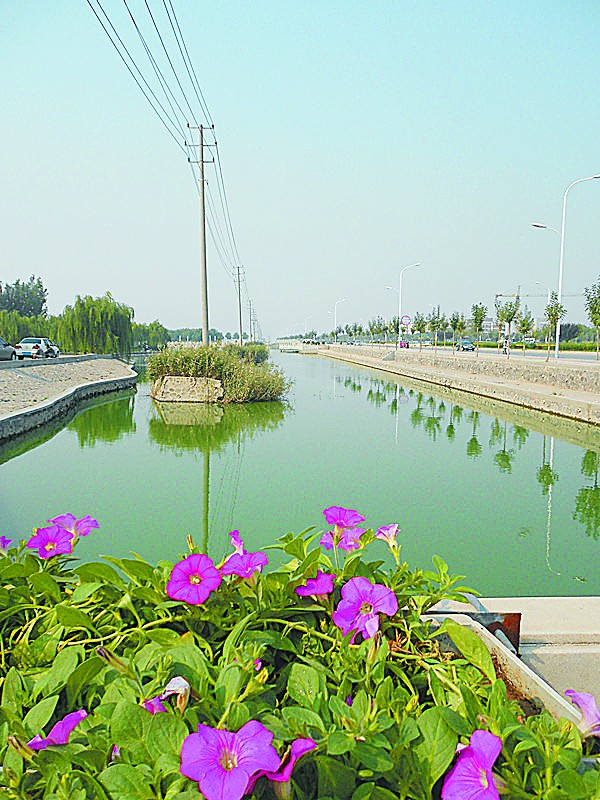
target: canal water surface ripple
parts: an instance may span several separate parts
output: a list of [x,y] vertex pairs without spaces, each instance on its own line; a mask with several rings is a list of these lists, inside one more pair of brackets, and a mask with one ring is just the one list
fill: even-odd
[[[136,392],[94,403],[63,424],[4,446],[0,451],[0,533],[13,539],[25,538],[48,518],[64,512],[97,517],[101,529],[81,542],[77,554],[81,559],[138,554],[147,560],[176,559],[184,552],[187,533],[217,560],[228,550],[228,531],[239,528],[248,549],[259,549],[285,533],[323,525],[322,509],[333,504],[358,509],[372,527],[398,522],[404,558],[414,567],[430,568],[433,554],[439,555],[472,586],[487,596],[600,595],[600,431],[578,424],[558,424],[554,418],[469,399],[382,373],[312,356],[275,353],[274,358],[295,382],[288,402],[224,408],[153,403],[147,383],[140,383]],[[383,542],[371,545],[385,557]]]

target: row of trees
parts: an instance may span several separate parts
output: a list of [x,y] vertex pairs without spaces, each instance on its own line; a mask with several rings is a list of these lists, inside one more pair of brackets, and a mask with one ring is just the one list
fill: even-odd
[[[424,335],[429,332],[434,338],[434,346],[438,345],[438,337],[442,336],[445,345],[447,335],[451,331],[453,344],[467,333],[475,336],[478,349],[489,308],[480,302],[471,307],[471,319],[468,323],[464,315],[455,311],[448,318],[439,305],[426,315],[417,312],[410,326],[401,326],[398,315],[387,321],[381,316],[375,317],[365,326],[355,322],[340,326],[330,334],[333,338],[343,334],[355,338],[369,336],[373,339],[384,337],[391,340],[398,337],[399,331],[419,335],[420,347]],[[523,340],[533,332],[535,325],[533,316],[527,306],[521,308],[520,297],[502,303],[497,298],[495,304],[495,325],[498,331],[505,334],[510,348],[511,334],[516,331]],[[597,358],[600,352],[600,276],[598,282],[584,290],[586,310],[595,332]],[[564,318],[567,309],[558,301],[557,293],[553,292],[546,307],[544,333],[549,350],[558,321]],[[561,339],[567,341],[583,336],[590,330],[581,325],[571,323],[563,326]],[[316,338],[317,332],[313,330],[303,334],[308,338]]]

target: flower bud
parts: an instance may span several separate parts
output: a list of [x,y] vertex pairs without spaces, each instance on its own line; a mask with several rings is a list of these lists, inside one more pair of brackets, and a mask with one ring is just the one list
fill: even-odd
[[124,674],[128,673],[129,669],[127,665],[110,651],[102,646],[98,646],[96,650],[97,655],[107,662],[109,666]]

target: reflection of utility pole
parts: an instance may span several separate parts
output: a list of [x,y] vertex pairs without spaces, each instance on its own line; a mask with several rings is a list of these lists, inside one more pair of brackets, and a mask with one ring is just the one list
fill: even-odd
[[396,383],[396,414],[395,437],[395,441],[398,445],[399,421],[399,407],[400,385]]
[[203,456],[203,532],[202,553],[208,554],[209,526],[209,499],[210,477],[210,448],[207,447],[204,451]]
[[[556,571],[551,567],[550,560],[551,532],[552,504],[553,481],[551,481],[549,486],[548,493],[547,515],[546,534],[546,564],[550,572],[560,577],[561,573]],[[553,463],[554,438],[550,436],[550,454],[549,463],[551,476],[552,475]]]

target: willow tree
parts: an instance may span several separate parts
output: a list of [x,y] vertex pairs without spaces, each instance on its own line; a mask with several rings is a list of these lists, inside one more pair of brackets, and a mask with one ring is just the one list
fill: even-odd
[[507,331],[508,347],[508,352],[510,352],[511,326],[519,312],[520,302],[519,296],[515,298],[517,299],[506,301],[503,305],[500,301],[496,300],[496,311],[499,324],[506,323],[508,327]]
[[532,331],[534,324],[534,320],[531,311],[525,306],[518,319],[517,324],[517,329],[522,338],[522,347],[524,353],[526,344],[525,339]]
[[57,334],[63,349],[73,352],[94,352],[102,354],[118,353],[120,355],[130,354],[133,339],[132,330],[133,309],[127,305],[116,302],[108,292],[102,298],[77,297],[73,306],[66,306],[59,320]]
[[549,327],[547,341],[548,341],[546,362],[549,361],[552,336],[552,330],[556,331],[557,324],[566,314],[566,309],[563,305],[559,303],[557,294],[554,290],[550,295],[550,300],[545,310],[545,316]]
[[427,321],[425,317],[421,313],[417,312],[413,321],[412,327],[419,335],[419,350],[423,349],[422,348],[422,335],[426,332],[427,328]]

